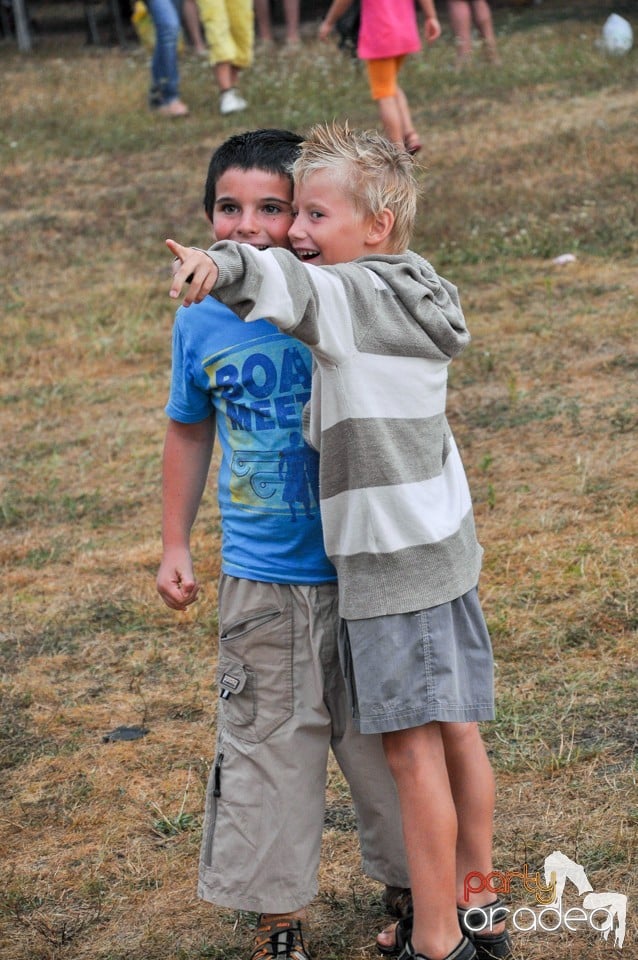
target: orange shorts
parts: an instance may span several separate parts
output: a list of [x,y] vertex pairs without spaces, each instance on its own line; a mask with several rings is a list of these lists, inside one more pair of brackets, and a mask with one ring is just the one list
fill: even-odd
[[398,55],[400,56],[367,60],[365,61],[367,70],[370,89],[373,100],[389,97],[396,95],[398,74],[406,55]]

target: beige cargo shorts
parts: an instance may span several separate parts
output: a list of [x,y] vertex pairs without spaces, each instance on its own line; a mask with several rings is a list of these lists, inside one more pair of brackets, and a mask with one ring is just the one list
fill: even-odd
[[349,784],[356,813],[364,873],[387,885],[408,887],[397,794],[384,757],[380,735],[358,734],[350,717],[337,649],[338,618],[336,584],[286,585],[250,581],[222,575],[219,593],[220,636],[217,677],[220,696],[216,752],[208,783],[198,891],[203,899],[228,908],[278,914],[303,907],[315,897],[324,817],[328,753],[330,747]]

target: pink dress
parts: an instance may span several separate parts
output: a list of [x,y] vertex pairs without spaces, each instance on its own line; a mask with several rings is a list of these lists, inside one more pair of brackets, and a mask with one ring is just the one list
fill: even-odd
[[364,60],[392,57],[416,52],[421,49],[421,44],[414,0],[361,0],[361,19],[357,52],[359,57]]

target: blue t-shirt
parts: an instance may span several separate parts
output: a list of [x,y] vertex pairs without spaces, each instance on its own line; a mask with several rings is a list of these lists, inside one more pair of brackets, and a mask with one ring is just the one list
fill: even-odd
[[247,579],[280,583],[320,583],[337,579],[334,568],[325,554],[319,513],[318,454],[303,440],[301,419],[303,407],[310,395],[312,360],[307,347],[280,332],[267,320],[245,323],[211,296],[200,303],[178,309],[174,324],[171,387],[166,412],[175,421],[194,424],[214,414],[222,454],[218,480],[218,495],[222,528],[222,568],[225,573]]

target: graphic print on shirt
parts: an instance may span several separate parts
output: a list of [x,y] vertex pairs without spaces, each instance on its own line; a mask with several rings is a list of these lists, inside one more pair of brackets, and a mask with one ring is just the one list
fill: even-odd
[[300,515],[313,520],[318,512],[318,454],[303,441],[301,422],[303,407],[310,397],[311,377],[311,362],[304,348],[287,338],[276,335],[262,348],[253,341],[233,348],[204,361],[204,368],[214,395],[220,439],[227,447],[230,466],[229,494],[236,507],[260,512],[286,513],[293,522]]

